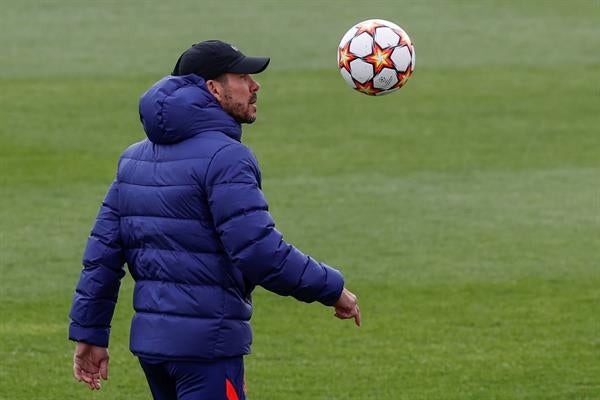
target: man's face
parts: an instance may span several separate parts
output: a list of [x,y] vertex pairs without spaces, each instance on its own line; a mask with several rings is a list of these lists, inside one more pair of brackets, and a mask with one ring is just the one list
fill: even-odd
[[237,121],[241,123],[253,123],[256,119],[256,110],[257,93],[260,88],[260,84],[253,79],[250,74],[242,74],[226,73],[217,79],[207,81],[207,84],[212,94],[216,97],[223,109],[233,117]]

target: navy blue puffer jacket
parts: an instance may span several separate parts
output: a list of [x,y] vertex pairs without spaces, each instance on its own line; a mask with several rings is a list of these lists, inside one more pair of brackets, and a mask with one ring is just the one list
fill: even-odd
[[120,158],[117,175],[102,205],[85,250],[81,275],[72,304],[69,336],[74,340],[107,347],[112,317],[126,261],[135,283],[133,303],[135,311],[131,326],[130,348],[136,355],[162,359],[210,359],[240,355],[249,353],[252,336],[249,322],[252,312],[251,293],[256,284],[281,295],[290,295],[304,302],[318,301],[331,306],[340,296],[344,282],[338,271],[314,260],[283,240],[281,233],[276,230],[261,189],[261,177],[255,156],[240,142],[241,126],[221,108],[200,77],[189,75],[181,77],[167,76],[148,90],[140,99],[140,115],[148,139],[130,146]]

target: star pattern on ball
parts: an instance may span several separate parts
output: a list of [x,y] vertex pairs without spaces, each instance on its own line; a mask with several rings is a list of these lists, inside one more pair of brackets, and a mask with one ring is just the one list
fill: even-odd
[[378,27],[385,26],[380,23],[376,21],[369,21],[367,22],[362,24],[358,26],[359,30],[355,33],[355,37],[365,32],[369,33],[373,38],[375,34],[375,31]]
[[356,88],[355,86],[356,90],[368,95],[373,96],[383,91],[383,90],[375,88],[372,81],[367,81],[366,83],[362,84],[359,82],[355,81]]
[[350,62],[357,58],[356,56],[349,51],[350,42],[349,42],[341,48],[339,50],[339,68],[344,68],[348,71],[350,71]]
[[400,38],[398,45],[399,46],[403,46],[401,45],[407,46],[410,48],[412,48],[412,44],[410,39],[402,32],[395,29],[394,30],[394,31]]
[[403,73],[398,73],[398,83],[395,85],[399,88],[403,86],[407,81],[411,74],[410,70],[409,72]]
[[382,49],[379,45],[375,43],[373,47],[373,53],[365,58],[365,60],[372,64],[374,68],[375,74],[379,73],[382,69],[387,68],[395,68],[391,57],[394,47],[391,47],[386,49]]

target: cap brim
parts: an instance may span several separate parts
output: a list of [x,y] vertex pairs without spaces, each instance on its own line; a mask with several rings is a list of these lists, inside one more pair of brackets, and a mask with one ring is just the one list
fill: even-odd
[[245,57],[229,68],[227,72],[243,74],[256,74],[261,72],[265,70],[270,62],[270,58],[266,57]]

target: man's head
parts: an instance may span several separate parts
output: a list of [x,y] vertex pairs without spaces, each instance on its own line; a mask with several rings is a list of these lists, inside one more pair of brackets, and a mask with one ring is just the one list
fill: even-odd
[[253,79],[250,74],[225,73],[212,80],[206,81],[207,87],[220,104],[223,109],[241,123],[253,123],[256,119],[256,110],[257,92],[260,88],[260,84]]
[[261,86],[249,75],[261,72],[268,66],[270,59],[266,57],[247,57],[232,45],[216,40],[209,40],[194,45],[182,54],[174,68],[172,75],[182,75],[195,74],[204,78],[208,88],[226,112],[233,116],[239,123],[253,123],[256,118],[256,108],[257,92]]

